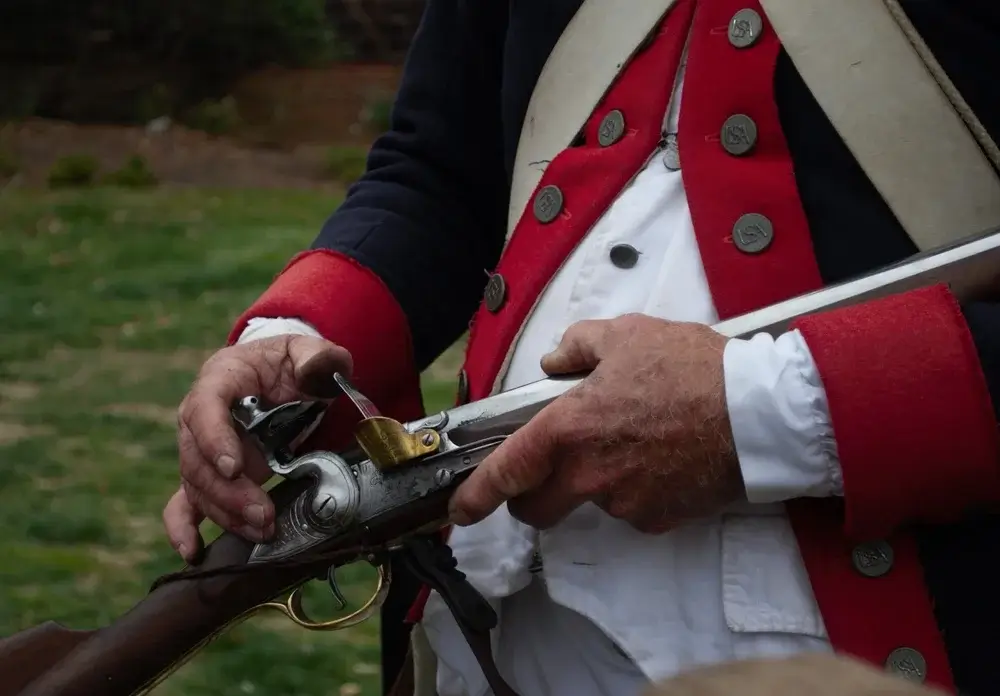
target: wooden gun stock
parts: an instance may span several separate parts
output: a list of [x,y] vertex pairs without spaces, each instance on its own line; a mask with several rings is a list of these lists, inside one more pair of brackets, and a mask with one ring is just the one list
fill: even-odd
[[80,631],[68,629],[54,622],[50,621],[23,631],[0,641],[0,672],[3,676],[3,680],[0,684],[0,695],[5,696],[13,696],[20,693],[26,686],[55,665],[75,648],[97,633],[97,631]]
[[[325,571],[332,561],[317,562],[293,567],[271,567],[264,565],[246,572],[174,580],[155,589],[112,624],[95,631],[73,631],[50,621],[0,641],[0,696],[131,696],[148,688],[183,662],[187,657],[255,607]],[[198,571],[246,564],[254,544],[227,532],[207,547]],[[306,487],[302,482],[284,482],[270,491],[276,506],[286,505]]]
[[[376,547],[444,521],[450,491],[445,490],[418,500],[386,517],[376,519],[362,531],[339,537],[286,563],[267,562],[246,566],[254,544],[227,532],[206,547],[202,562],[194,569],[200,572],[234,567],[242,571],[174,579],[155,588],[126,613],[106,627],[89,631],[73,631],[51,621],[0,640],[0,696],[132,696],[146,692],[211,640],[262,605],[314,578],[324,577],[330,567],[355,560],[361,542]],[[308,489],[306,480],[285,480],[269,492],[279,511]]]

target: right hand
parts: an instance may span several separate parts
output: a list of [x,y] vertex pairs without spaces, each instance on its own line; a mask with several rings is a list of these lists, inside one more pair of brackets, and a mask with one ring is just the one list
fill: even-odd
[[164,508],[163,517],[168,536],[173,546],[186,561],[191,562],[200,554],[203,543],[197,526],[206,517],[227,530],[253,541],[265,541],[274,532],[274,507],[261,486],[272,474],[258,448],[240,438],[233,426],[230,409],[242,397],[257,396],[274,405],[300,399],[333,398],[339,391],[331,379],[334,371],[349,376],[352,365],[350,355],[345,349],[319,338],[297,335],[282,335],[224,348],[207,360],[178,410],[178,444],[182,484]]

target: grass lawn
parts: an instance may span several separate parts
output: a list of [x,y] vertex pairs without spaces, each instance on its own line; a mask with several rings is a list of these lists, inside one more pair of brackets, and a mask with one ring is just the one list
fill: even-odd
[[[138,193],[99,189],[80,192],[0,194],[0,491],[0,636],[52,619],[83,629],[102,625],[141,599],[154,577],[181,567],[161,532],[160,511],[178,481],[173,423],[175,410],[203,359],[223,342],[233,318],[259,294],[291,254],[307,245],[337,201],[307,192],[209,192],[169,191]],[[310,633],[272,616],[256,617],[218,640],[154,692],[158,696],[359,696],[379,693],[377,621],[333,634]],[[424,376],[428,409],[443,408],[452,396],[456,355],[447,355]],[[367,597],[372,572],[356,566],[344,572],[345,594],[356,603]],[[310,588],[310,608],[325,619],[330,603],[320,586]]]

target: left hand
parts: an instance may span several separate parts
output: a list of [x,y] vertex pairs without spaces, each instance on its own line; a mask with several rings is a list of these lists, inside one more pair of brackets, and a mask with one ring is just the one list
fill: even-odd
[[556,350],[542,358],[542,368],[549,376],[593,370],[581,383],[548,405],[486,458],[453,495],[450,506],[452,523],[466,526],[486,517],[506,501],[511,515],[538,529],[552,527],[584,502],[594,502],[611,515],[646,533],[663,533],[688,520],[713,514],[745,494],[727,412],[723,375],[723,352],[728,339],[703,324],[670,322],[633,313],[611,320],[581,321],[569,327]]

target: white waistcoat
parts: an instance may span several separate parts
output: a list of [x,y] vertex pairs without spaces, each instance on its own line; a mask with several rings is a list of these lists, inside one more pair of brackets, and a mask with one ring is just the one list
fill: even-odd
[[[492,638],[499,669],[521,696],[631,696],[648,680],[668,676],[687,666],[737,658],[830,650],[824,628],[788,522],[780,505],[745,505],[722,516],[693,523],[663,536],[643,535],[592,505],[581,507],[555,528],[540,533],[512,519],[504,506],[478,525],[454,529],[449,540],[461,569],[497,610],[501,621]],[[539,357],[556,346],[564,330],[575,321],[639,312],[659,317],[713,324],[717,319],[698,252],[680,172],[672,169],[657,154],[575,250],[543,295],[520,337],[503,385],[505,390],[542,378]],[[438,659],[438,696],[482,696],[489,692],[481,671],[439,595],[431,594],[422,623]],[[609,249],[616,244],[628,244],[639,252],[639,262],[632,268],[622,270],[609,261]],[[676,132],[680,83],[664,123],[668,132]]]

